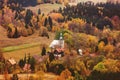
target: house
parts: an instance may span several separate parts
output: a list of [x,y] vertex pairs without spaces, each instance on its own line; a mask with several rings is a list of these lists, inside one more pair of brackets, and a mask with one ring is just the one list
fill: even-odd
[[15,65],[16,63],[16,61],[12,58],[8,59],[8,60],[11,65]]

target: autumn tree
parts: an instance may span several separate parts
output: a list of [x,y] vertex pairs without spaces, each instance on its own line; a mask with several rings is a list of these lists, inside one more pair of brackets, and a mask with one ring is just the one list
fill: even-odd
[[101,41],[98,46],[98,50],[101,54],[104,50],[105,43],[102,41]]
[[95,66],[94,67],[94,68],[87,80],[96,80],[98,78],[101,80],[108,80],[106,79],[113,80],[114,79],[115,80],[120,79],[120,77],[117,75],[120,73],[119,70],[119,65],[118,66],[117,61],[119,63],[119,61],[118,60],[108,59],[103,60],[105,61],[100,62]]
[[49,39],[48,29],[45,27],[41,26],[39,33],[39,36],[46,37]]
[[1,50],[0,51],[0,74],[3,74],[5,70],[5,59]]
[[58,80],[65,80],[69,79],[70,75],[71,77],[71,73],[68,69],[64,69],[66,70],[62,71],[60,75],[57,79]]
[[74,80],[83,80],[83,78],[76,70]]
[[66,42],[70,51],[71,49],[71,48],[73,45],[73,40],[72,42],[73,39],[71,34],[67,33],[65,33],[64,36],[65,44]]
[[120,20],[119,16],[113,16],[112,19],[112,23],[114,27],[113,28],[117,30],[120,30],[120,26],[119,28],[120,24]]
[[112,53],[114,50],[114,46],[110,44],[106,45],[104,48],[104,52],[107,54],[105,55]]

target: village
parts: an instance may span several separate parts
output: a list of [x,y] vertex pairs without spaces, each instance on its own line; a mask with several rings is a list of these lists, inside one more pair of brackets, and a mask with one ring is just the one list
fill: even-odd
[[12,1],[14,0],[0,0],[0,80],[99,80],[120,80],[120,34],[120,8],[119,10],[120,5],[119,1],[113,1],[115,0],[104,2],[97,2],[92,0],[88,1],[78,0],[38,0],[22,1],[18,0]]

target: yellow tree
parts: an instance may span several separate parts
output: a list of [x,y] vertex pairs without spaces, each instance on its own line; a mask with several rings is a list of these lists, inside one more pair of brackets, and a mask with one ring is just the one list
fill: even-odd
[[114,46],[110,44],[106,45],[104,48],[104,52],[107,54],[105,55],[112,53],[114,50]]
[[98,46],[98,50],[100,53],[104,51],[104,49],[105,43],[102,41],[101,41]]
[[62,71],[60,75],[57,79],[58,80],[66,80],[70,78],[71,77],[71,73],[68,69],[64,69],[66,70]]

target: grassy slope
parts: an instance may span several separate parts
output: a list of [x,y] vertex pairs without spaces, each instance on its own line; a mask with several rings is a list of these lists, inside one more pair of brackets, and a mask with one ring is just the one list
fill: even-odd
[[[0,37],[1,37],[0,40],[0,47],[2,47],[2,49],[4,52],[5,59],[6,57],[7,59],[11,57],[15,58],[17,61],[22,58],[24,58],[22,57],[26,54],[24,53],[30,53],[32,55],[36,54],[40,54],[41,51],[40,44],[45,44],[49,45],[50,43],[54,38],[54,33],[50,33],[50,39],[48,39],[45,37],[43,38],[38,36],[39,31],[38,33],[38,31],[34,34],[28,37],[22,37],[15,39],[10,39],[6,37],[5,38],[6,34],[6,33],[3,28],[2,29],[0,25],[0,30],[1,30],[0,32],[2,35],[1,34]],[[60,7],[63,7],[63,5],[57,4],[42,4],[38,5],[34,7],[25,7],[30,9],[32,10],[36,13],[39,8],[40,8],[43,13],[47,14],[54,9],[56,10],[57,9]],[[3,36],[3,33],[5,35]]]
[[[49,33],[50,39],[45,38],[47,37],[42,38],[44,37],[39,37],[38,34],[38,32],[37,32],[34,34],[28,37],[21,37],[17,39],[10,39],[6,37],[6,33],[5,29],[3,29],[0,25],[0,48],[2,48],[3,52],[4,50],[3,54],[6,59],[10,59],[8,58],[13,57],[18,63],[19,59],[24,58],[24,55],[30,53],[31,55],[31,56],[36,54],[40,54],[41,52],[41,44],[44,44],[49,45],[52,40],[54,39],[54,35],[56,34],[52,33]],[[39,5],[35,7],[27,7],[33,10],[34,12],[38,12],[37,11],[39,7],[43,13],[48,14],[48,12],[52,11],[54,9],[58,9],[59,7],[63,7],[62,5],[56,4],[52,5],[54,4],[41,4],[43,5]],[[45,75],[45,80],[52,80],[56,78],[56,75],[46,74]]]
[[38,9],[40,8],[42,13],[46,14],[47,15],[50,11],[54,10],[58,10],[60,6],[61,7],[63,8],[64,6],[60,4],[41,4],[39,5],[38,5],[34,7],[30,6],[28,7],[26,7],[26,9],[30,9],[36,13],[37,13]]
[[[48,46],[54,38],[54,33],[49,33],[50,37],[48,40],[46,37],[39,37],[37,32],[31,36],[27,37],[22,37],[19,39],[18,37],[18,40],[15,39],[15,41],[13,41],[13,44],[15,45],[4,47],[2,49],[4,52],[4,56],[6,59],[10,59],[8,58],[12,57],[16,60],[18,61],[20,59],[24,57],[25,53],[28,53],[26,54],[30,53],[31,55],[40,54],[41,50],[41,46],[42,44],[46,44]],[[18,41],[22,44],[20,44],[18,45],[16,41]]]

